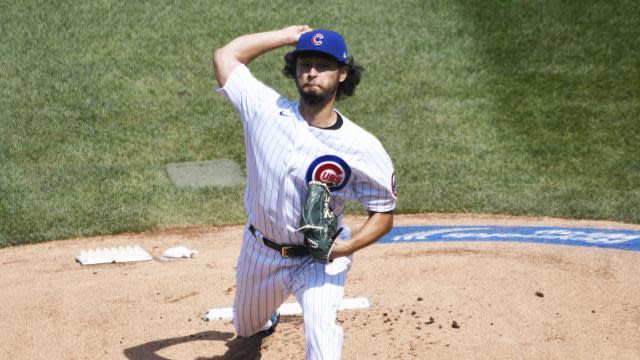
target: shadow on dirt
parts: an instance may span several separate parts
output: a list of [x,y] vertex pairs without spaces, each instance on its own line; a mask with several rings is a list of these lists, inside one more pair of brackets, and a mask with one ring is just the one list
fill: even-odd
[[229,340],[234,337],[234,333],[211,331],[207,331],[186,336],[159,340],[147,343],[130,348],[124,350],[124,354],[128,360],[169,360],[157,354],[158,351],[174,345],[197,341],[226,341],[227,351],[224,355],[208,357],[199,357],[197,360],[235,359],[252,360],[261,358],[260,350],[264,336],[258,335],[246,338],[236,338]]

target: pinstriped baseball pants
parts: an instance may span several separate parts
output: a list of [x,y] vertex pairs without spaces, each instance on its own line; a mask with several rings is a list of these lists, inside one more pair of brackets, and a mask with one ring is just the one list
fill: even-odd
[[250,336],[262,330],[274,311],[282,304],[290,294],[294,294],[303,311],[304,328],[306,340],[306,349],[307,359],[340,359],[342,350],[343,336],[342,330],[336,323],[337,309],[343,299],[345,278],[349,265],[339,272],[327,273],[327,265],[315,261],[310,257],[284,258],[277,252],[263,245],[246,228],[243,235],[243,244],[238,261],[236,276],[237,285],[235,294],[233,323],[239,336]]

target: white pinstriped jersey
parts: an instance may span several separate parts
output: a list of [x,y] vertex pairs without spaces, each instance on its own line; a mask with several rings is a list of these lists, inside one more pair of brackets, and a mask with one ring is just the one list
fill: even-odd
[[302,204],[309,180],[319,180],[329,184],[332,194],[332,207],[341,224],[346,200],[358,200],[368,211],[385,212],[395,209],[396,203],[394,171],[390,158],[378,140],[372,135],[340,114],[343,120],[342,126],[336,130],[321,129],[308,125],[299,112],[298,102],[288,100],[256,79],[245,65],[239,65],[233,71],[222,88],[216,90],[225,95],[241,115],[245,135],[247,178],[245,201],[249,223],[254,224],[264,236],[282,244],[303,244],[303,233],[294,231],[299,227]]

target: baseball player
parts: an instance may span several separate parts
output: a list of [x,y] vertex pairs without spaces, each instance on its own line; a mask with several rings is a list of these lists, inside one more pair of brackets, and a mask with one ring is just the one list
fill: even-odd
[[[217,91],[224,95],[239,112],[243,124],[246,152],[247,183],[245,201],[248,218],[237,268],[233,323],[239,337],[273,332],[279,318],[278,308],[290,294],[294,294],[302,308],[307,359],[340,359],[343,339],[342,329],[336,325],[336,312],[344,294],[345,275],[350,267],[353,253],[375,242],[392,228],[396,197],[393,165],[388,155],[378,140],[334,108],[334,101],[352,95],[360,80],[362,68],[354,62],[341,35],[332,31],[295,25],[278,30],[240,36],[214,52],[213,62],[218,85]],[[304,235],[298,228],[305,197],[310,183],[319,181],[327,186],[331,192],[330,205],[340,226],[344,228],[330,250],[327,262],[318,261],[309,254]],[[300,96],[296,101],[288,100],[255,78],[246,65],[261,54],[288,45],[296,47],[285,56],[284,74],[294,79]],[[356,200],[369,211],[369,217],[359,232],[354,234],[341,223],[346,200]]]

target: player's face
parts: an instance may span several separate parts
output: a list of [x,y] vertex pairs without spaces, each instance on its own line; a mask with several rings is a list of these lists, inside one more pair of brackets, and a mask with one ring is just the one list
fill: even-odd
[[302,99],[309,104],[323,104],[334,98],[338,86],[340,82],[344,81],[347,75],[345,67],[343,67],[334,59],[326,55],[316,54],[302,54],[296,58],[296,85]]

